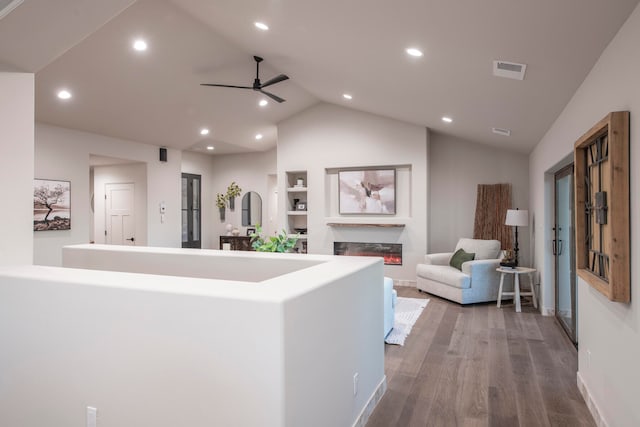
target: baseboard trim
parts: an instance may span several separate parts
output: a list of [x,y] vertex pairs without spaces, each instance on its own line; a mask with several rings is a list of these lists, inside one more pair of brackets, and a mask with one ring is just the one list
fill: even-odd
[[544,316],[554,316],[555,314],[555,310],[554,308],[542,307],[541,310],[541,314]]
[[366,423],[373,412],[375,408],[382,398],[387,389],[386,374],[382,380],[376,388],[376,389],[369,399],[367,403],[355,421],[352,427],[365,427]]
[[415,280],[394,280],[394,285],[397,286],[416,287],[417,283]]
[[577,373],[577,386],[592,416],[596,425],[599,427],[609,427],[607,423],[601,415],[596,403],[592,397],[590,392],[583,379],[579,371]]

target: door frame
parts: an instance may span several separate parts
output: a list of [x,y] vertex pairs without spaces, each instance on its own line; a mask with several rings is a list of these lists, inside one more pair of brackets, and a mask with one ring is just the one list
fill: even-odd
[[[119,244],[135,246],[136,244],[136,234],[137,230],[136,223],[136,213],[135,182],[108,182],[104,184],[104,197],[105,201],[104,208],[104,222],[105,244]],[[111,187],[116,187],[118,186],[126,186],[131,188],[131,193],[132,197],[130,210],[131,224],[133,228],[133,234],[130,238],[126,238],[123,234],[123,243],[112,243],[113,235],[109,212],[109,205],[107,202]],[[130,242],[132,243],[125,243]]]
[[558,241],[558,206],[557,181],[568,176],[572,176],[572,184],[575,184],[574,162],[557,171],[554,175],[554,222],[553,233],[554,237],[553,246],[554,266],[555,316],[561,326],[576,348],[578,344],[577,327],[577,281],[575,268],[576,262],[575,235],[575,214],[576,210],[575,201],[575,185],[570,185],[570,193],[569,200],[573,208],[570,217],[571,222],[567,247],[570,257],[571,273],[570,282],[572,299],[571,300],[571,330],[565,323],[559,313],[559,280],[558,257],[556,242]]
[[[182,212],[187,211],[187,225],[188,241],[182,241],[181,245],[184,248],[202,248],[202,176],[197,174],[183,173],[181,175],[181,180],[187,178],[187,206],[186,210],[181,204],[181,227],[183,226],[182,221],[183,216]],[[198,180],[199,184],[198,189],[198,197],[199,207],[196,209],[199,211],[198,220],[198,226],[199,240],[193,240],[193,192],[191,190],[193,184],[193,180]],[[183,196],[181,193],[181,201]]]

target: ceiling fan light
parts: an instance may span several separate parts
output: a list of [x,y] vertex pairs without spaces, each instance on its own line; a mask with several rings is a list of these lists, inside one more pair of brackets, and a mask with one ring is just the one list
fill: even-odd
[[264,107],[268,105],[268,101],[265,99],[261,99],[259,102],[259,106]]
[[256,134],[255,137],[256,140],[261,140],[263,137],[263,135],[261,134]]
[[421,57],[423,56],[423,52],[420,50],[416,48],[407,48],[406,51],[407,54],[414,57]]
[[263,31],[265,31],[269,30],[269,26],[264,23],[260,22],[255,22],[254,25],[257,28]]

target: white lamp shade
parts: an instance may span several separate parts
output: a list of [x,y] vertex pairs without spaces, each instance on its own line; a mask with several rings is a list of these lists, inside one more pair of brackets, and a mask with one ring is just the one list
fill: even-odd
[[528,226],[528,210],[520,210],[508,209],[506,216],[505,225],[514,226]]

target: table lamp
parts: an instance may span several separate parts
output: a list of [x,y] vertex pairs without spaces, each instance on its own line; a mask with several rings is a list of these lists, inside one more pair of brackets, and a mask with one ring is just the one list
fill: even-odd
[[505,225],[511,226],[515,226],[515,245],[514,249],[515,257],[515,265],[518,266],[518,254],[519,250],[518,243],[518,226],[528,226],[528,210],[508,209],[506,215]]

